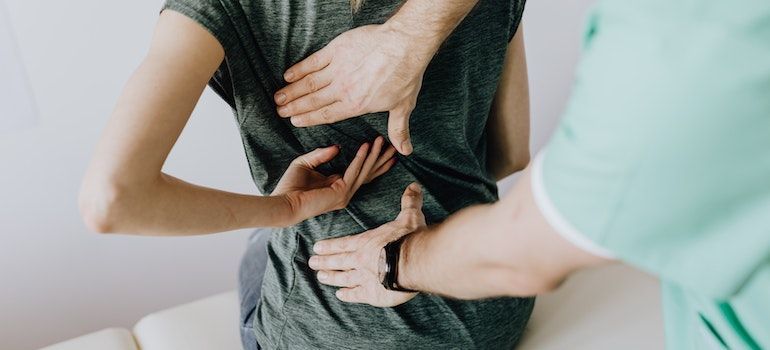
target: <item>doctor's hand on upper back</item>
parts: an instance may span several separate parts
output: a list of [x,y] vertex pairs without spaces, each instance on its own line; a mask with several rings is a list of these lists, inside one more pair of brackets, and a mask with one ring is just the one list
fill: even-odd
[[310,267],[318,272],[317,277],[321,283],[341,288],[336,293],[337,298],[344,302],[361,303],[379,307],[391,307],[405,303],[415,297],[418,293],[399,292],[385,289],[382,284],[385,245],[426,226],[425,218],[422,211],[422,192],[418,184],[412,183],[404,192],[401,202],[402,210],[396,219],[375,229],[356,235],[322,241],[314,244],[314,251],[317,255],[312,256],[309,261]]
[[293,125],[303,127],[331,123],[374,112],[389,111],[388,132],[390,140],[399,153],[409,155],[413,150],[409,133],[409,118],[415,106],[425,70],[435,52],[386,24],[380,25],[370,25],[356,28],[342,34],[333,40],[328,45],[287,70],[284,77],[289,84],[274,95],[279,115],[284,118],[290,118]]
[[340,153],[338,146],[318,148],[293,160],[270,196],[278,196],[285,199],[291,212],[289,224],[294,224],[327,212],[345,208],[354,194],[362,185],[387,172],[395,163],[395,149],[391,146],[386,146],[384,138],[380,136],[372,144],[366,143],[360,146],[355,157],[350,164],[343,175],[336,175],[326,176],[317,171],[317,167],[330,161]]

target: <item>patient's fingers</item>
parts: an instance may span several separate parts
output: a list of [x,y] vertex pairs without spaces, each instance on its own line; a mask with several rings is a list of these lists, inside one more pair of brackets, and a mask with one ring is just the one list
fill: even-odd
[[310,152],[300,156],[294,159],[293,164],[304,166],[308,168],[313,169],[329,161],[335,157],[339,152],[339,146],[329,146],[331,147],[318,148]]
[[382,175],[391,169],[396,162],[396,158],[391,158],[378,168],[372,173],[368,176],[368,181],[370,181]]
[[391,145],[389,145],[386,149],[380,156],[378,159],[376,165],[375,163],[374,169],[378,169],[380,168],[394,157],[396,153],[396,149]]
[[361,171],[363,165],[367,157],[369,149],[369,143],[364,143],[366,144],[361,145],[356,155],[346,170],[343,176],[343,179],[348,188],[354,184]]
[[361,276],[358,270],[349,270],[347,271],[322,271],[318,272],[317,276],[319,281],[324,284],[337,287],[354,287],[358,286],[362,284]]
[[384,141],[384,137],[380,136],[375,139],[375,140],[371,149],[361,169],[361,171],[352,189],[353,192],[357,191],[363,183],[365,183],[368,178],[370,173],[377,161],[380,155]]
[[308,262],[310,267],[314,270],[347,270],[355,268],[355,259],[353,255],[349,253],[339,253],[341,254],[325,255],[316,255],[311,257]]

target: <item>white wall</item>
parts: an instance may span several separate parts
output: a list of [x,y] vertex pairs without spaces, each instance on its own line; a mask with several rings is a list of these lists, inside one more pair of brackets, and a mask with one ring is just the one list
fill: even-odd
[[[123,85],[144,54],[160,4],[158,0],[109,1],[89,0],[56,1],[50,0],[5,0],[39,111],[39,123],[33,128],[0,137],[0,349],[31,349],[108,326],[129,326],[146,313],[232,288],[246,232],[222,234],[208,237],[167,239],[96,235],[88,233],[79,218],[76,201],[79,182],[98,136]],[[532,90],[534,147],[544,144],[565,102],[577,54],[583,12],[591,0],[570,1],[540,0],[528,3],[526,27]],[[191,181],[228,190],[254,193],[243,153],[230,110],[208,91],[169,159],[166,171]]]

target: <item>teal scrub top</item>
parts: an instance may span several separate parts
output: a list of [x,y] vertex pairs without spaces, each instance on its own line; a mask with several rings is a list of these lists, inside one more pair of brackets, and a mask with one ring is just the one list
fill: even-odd
[[661,277],[668,348],[676,349],[770,349],[770,0],[717,1],[713,0],[608,0],[599,2],[589,16],[582,58],[571,98],[562,121],[552,140],[534,163],[532,184],[537,204],[552,226],[569,241],[597,255],[618,259]]

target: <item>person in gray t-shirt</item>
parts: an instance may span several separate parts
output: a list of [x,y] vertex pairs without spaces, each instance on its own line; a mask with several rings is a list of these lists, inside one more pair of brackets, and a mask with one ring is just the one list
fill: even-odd
[[[393,163],[367,153],[368,147],[359,146],[387,133],[387,114],[375,113],[329,125],[299,128],[279,116],[272,96],[285,84],[282,72],[351,28],[384,23],[402,4],[397,0],[366,1],[354,12],[349,0],[298,1],[167,0],[149,57],[128,85],[85,183],[98,183],[99,173],[120,179],[130,191],[106,211],[117,219],[99,221],[100,201],[85,202],[84,216],[94,219],[96,230],[161,234],[207,233],[245,227],[276,226],[265,249],[266,265],[261,285],[247,286],[262,292],[253,313],[253,332],[261,348],[423,349],[450,348],[511,349],[522,334],[535,300],[528,298],[502,298],[470,302],[423,294],[398,307],[384,309],[343,303],[335,297],[335,289],[319,283],[307,263],[315,241],[358,233],[392,220],[398,214],[401,193],[412,181],[422,183],[425,200],[424,212],[428,223],[437,223],[466,206],[497,201],[495,154],[506,155],[495,141],[511,126],[505,123],[508,97],[506,75],[514,60],[505,59],[523,12],[523,0],[480,1],[441,46],[425,72],[421,91],[411,115],[411,155],[401,156],[389,172],[379,172],[378,165]],[[148,167],[158,170],[183,125],[165,115],[188,116],[203,87],[198,84],[205,80],[233,108],[254,182],[262,193],[284,194],[283,178],[316,154],[312,177],[320,179],[318,187],[340,182],[332,176],[354,169],[359,186],[347,186],[340,202],[346,205],[315,208],[310,201],[291,201],[288,210],[295,211],[298,205],[314,207],[282,220],[284,200],[262,205],[250,198],[192,186],[163,175],[163,187],[134,186],[150,174],[124,175]],[[104,155],[112,151],[119,154],[116,161]],[[360,166],[365,158],[378,166]],[[199,28],[207,30],[209,37],[199,36]],[[134,141],[119,147],[125,137]]]

